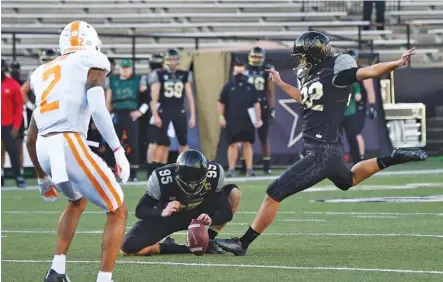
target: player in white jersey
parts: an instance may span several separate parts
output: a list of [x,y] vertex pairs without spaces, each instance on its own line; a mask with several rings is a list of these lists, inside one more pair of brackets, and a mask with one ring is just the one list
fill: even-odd
[[127,215],[127,207],[123,200],[123,193],[112,172],[102,160],[90,150],[86,143],[86,135],[91,116],[98,129],[114,153],[120,179],[125,183],[129,177],[129,164],[115,131],[105,104],[104,86],[106,74],[110,69],[110,64],[106,56],[100,52],[101,43],[95,30],[84,21],[76,21],[67,25],[61,33],[59,43],[61,56],[37,68],[31,76],[30,84],[36,96],[36,106],[30,124],[27,143],[29,154],[37,172],[41,193],[45,200],[52,201],[58,197],[55,187],[68,198],[69,203],[60,219],[57,233],[56,252],[52,265],[45,277],[46,282],[69,281],[65,271],[66,255],[71,242],[80,216],[86,206],[88,200],[107,211],[107,221],[103,235],[101,268],[96,282],[110,282],[114,266],[124,234]]

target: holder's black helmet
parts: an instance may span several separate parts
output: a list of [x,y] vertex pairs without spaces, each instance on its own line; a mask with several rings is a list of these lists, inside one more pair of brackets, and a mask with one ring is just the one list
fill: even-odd
[[309,70],[316,67],[322,63],[326,58],[332,55],[331,48],[329,44],[329,38],[324,34],[320,32],[314,31],[309,31],[304,33],[294,42],[292,56],[300,58],[300,66]]
[[248,56],[248,61],[249,65],[254,66],[262,66],[264,62],[265,58],[265,50],[262,48],[257,46],[251,49]]
[[197,150],[189,149],[180,154],[177,159],[176,166],[176,180],[180,188],[187,194],[191,195],[195,195],[199,193],[203,188],[205,184],[207,175],[208,165],[207,161],[203,154]]
[[10,68],[14,70],[20,70],[21,68],[20,63],[16,61],[14,61],[10,64]]

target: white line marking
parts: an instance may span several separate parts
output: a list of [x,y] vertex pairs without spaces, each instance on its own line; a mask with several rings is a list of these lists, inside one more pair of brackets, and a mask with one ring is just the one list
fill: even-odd
[[399,217],[395,216],[391,216],[385,215],[387,216],[379,215],[370,215],[366,216],[360,215],[361,216],[356,216],[354,217],[361,218],[367,218],[384,219],[390,219],[394,218],[395,219]]
[[276,220],[279,222],[325,222],[328,220],[322,219],[285,219],[281,220]]
[[[443,238],[443,234],[426,234],[404,233],[319,233],[301,233],[303,232],[297,233],[298,232],[292,233],[280,233],[266,232],[261,235],[274,236],[339,236],[362,237],[416,237],[439,238]],[[56,230],[2,230],[3,233],[32,234],[56,234]],[[76,234],[102,234],[104,230],[87,230],[85,231],[76,231]],[[225,235],[241,235],[245,232],[221,232]],[[186,232],[176,232],[176,234],[186,235]]]
[[[341,212],[337,211],[313,212],[305,211],[307,212],[299,211],[300,212],[294,211],[279,211],[278,214],[307,214],[330,215],[381,215],[404,216],[429,216],[427,215],[436,216],[443,216],[443,213],[430,213],[420,212],[414,213],[392,212]],[[0,213],[3,214],[56,214],[58,215],[62,213],[62,210],[58,211],[36,211],[28,210],[30,211],[10,210],[2,210]],[[98,214],[102,215],[106,213],[100,211],[84,211],[83,214]],[[235,214],[257,214],[257,211],[239,211]],[[129,214],[135,214],[135,212],[129,212]]]
[[2,234],[1,238],[7,238],[9,236],[3,235]]
[[[261,265],[239,264],[227,264],[205,263],[189,263],[179,262],[157,261],[142,261],[117,261],[116,264],[124,264],[155,265],[165,265],[201,267],[227,267],[250,268],[275,269],[296,270],[324,270],[347,271],[372,272],[381,272],[404,273],[429,274],[443,274],[443,270],[421,270],[399,269],[368,268],[339,267],[330,266],[322,267],[297,266],[277,265]],[[47,260],[13,260],[7,259],[0,262],[21,263],[50,263],[53,261]],[[80,263],[82,264],[101,263],[101,261],[68,261],[68,263]]]
[[[443,173],[443,169],[430,169],[426,170],[412,170],[390,171],[382,171],[370,177],[392,176],[399,175],[407,175],[405,176],[414,175],[419,175],[436,174]],[[279,175],[274,175],[272,176],[267,176],[245,177],[241,177],[227,178],[226,181],[230,183],[235,182],[245,182],[256,181],[273,180],[279,177]],[[2,192],[7,191],[14,191],[33,190],[37,190],[40,188],[37,186],[29,186],[25,189],[19,189],[15,187],[2,187],[1,190]],[[145,187],[147,185],[147,181],[138,181],[140,182],[130,183],[124,184],[125,189],[130,188],[135,188],[139,186]],[[334,187],[335,189],[340,191],[339,189]],[[306,190],[305,191],[311,190],[313,188]]]

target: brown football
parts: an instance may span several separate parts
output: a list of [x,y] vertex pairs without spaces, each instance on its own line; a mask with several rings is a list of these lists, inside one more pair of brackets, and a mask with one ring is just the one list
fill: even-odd
[[187,244],[190,249],[195,255],[200,256],[204,254],[208,246],[209,240],[209,238],[207,230],[204,224],[195,219],[194,218],[188,228],[187,235]]

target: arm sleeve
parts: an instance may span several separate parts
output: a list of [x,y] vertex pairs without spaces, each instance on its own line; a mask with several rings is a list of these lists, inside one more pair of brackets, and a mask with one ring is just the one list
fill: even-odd
[[108,75],[105,79],[105,82],[104,89],[109,89],[110,87],[110,78]]
[[218,163],[219,171],[219,177],[216,189],[216,193],[221,192],[225,184],[225,178],[224,171],[223,167],[219,164]]
[[19,129],[21,126],[23,118],[23,98],[21,89],[19,84],[15,82],[14,87],[15,88],[14,95],[14,120],[13,127],[17,129]]
[[148,86],[148,77],[146,75],[142,75],[140,79],[140,88],[147,88]]
[[336,87],[340,87],[342,88],[347,86],[357,81],[356,73],[358,68],[355,59],[351,56],[347,54],[342,54],[337,57],[335,61],[334,68],[334,72],[333,83]]
[[97,86],[87,90],[87,101],[92,112],[92,118],[96,126],[100,133],[108,144],[111,149],[114,150],[120,146],[120,142],[115,131],[110,114],[106,107],[104,89],[101,87]]
[[191,83],[192,85],[193,81],[193,75],[191,71],[188,72],[187,82]]
[[223,104],[226,104],[227,100],[227,91],[228,85],[225,85],[223,88],[219,98],[219,102]]
[[153,198],[157,200],[160,200],[161,196],[161,191],[157,175],[154,173],[152,173],[148,181],[146,193],[150,195]]
[[149,217],[161,217],[161,213],[162,211],[161,209],[157,207],[158,200],[157,200],[153,198],[147,193],[145,193],[137,205],[135,214],[137,218],[142,219]]
[[232,220],[233,216],[233,215],[230,203],[227,195],[221,191],[221,192],[215,194],[216,210],[214,213],[211,218],[212,220],[212,224],[215,225],[220,225],[228,222]]
[[152,85],[154,83],[159,82],[159,77],[157,71],[153,71],[150,75],[148,79],[149,86],[150,85]]

